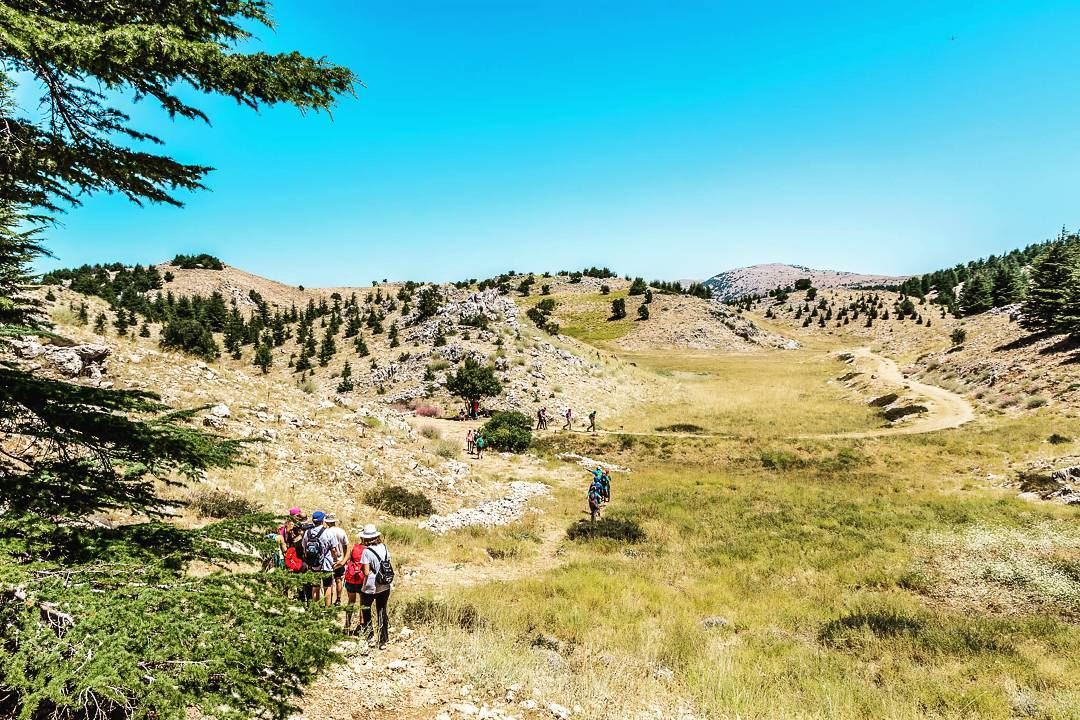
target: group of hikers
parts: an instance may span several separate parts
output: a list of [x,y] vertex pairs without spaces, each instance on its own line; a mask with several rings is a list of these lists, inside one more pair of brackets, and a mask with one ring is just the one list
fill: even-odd
[[[336,517],[320,510],[312,513],[310,519],[297,507],[292,507],[283,525],[268,537],[277,541],[278,549],[274,561],[276,566],[292,573],[312,573],[312,580],[301,585],[300,599],[305,602],[322,602],[328,607],[341,605],[346,597],[344,631],[348,634],[364,637],[373,645],[378,628],[377,644],[380,649],[389,640],[389,619],[387,607],[394,579],[394,571],[389,552],[376,526],[372,524],[365,525],[360,532],[358,541],[351,544],[345,530],[339,526]],[[360,623],[354,627],[352,623],[358,599],[360,606]]]
[[487,444],[487,442],[480,429],[471,429],[467,431],[466,438],[467,449],[470,455],[474,455],[478,459],[482,459],[484,450]]
[[611,495],[610,488],[610,476],[606,468],[599,466],[592,473],[592,480],[587,495],[588,508],[591,522],[600,518],[601,509],[610,502]]
[[[540,407],[537,411],[536,415],[537,421],[535,430],[544,430],[548,429],[548,412],[546,407]],[[562,416],[565,422],[561,430],[573,430],[573,410],[568,406]],[[596,432],[596,410],[594,409],[588,415],[589,424],[586,428],[586,432]]]

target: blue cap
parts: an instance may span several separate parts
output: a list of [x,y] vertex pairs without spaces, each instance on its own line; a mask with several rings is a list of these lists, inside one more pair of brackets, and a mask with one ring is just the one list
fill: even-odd
[[312,520],[317,523],[322,522],[325,517],[325,513],[322,511],[315,511],[312,515]]

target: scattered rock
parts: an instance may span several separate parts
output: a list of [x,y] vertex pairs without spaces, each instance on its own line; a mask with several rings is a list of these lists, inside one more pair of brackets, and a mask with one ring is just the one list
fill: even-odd
[[229,406],[223,403],[213,406],[210,410],[210,414],[218,418],[228,418],[232,415]]
[[463,508],[447,515],[432,515],[425,521],[418,523],[418,527],[440,534],[472,526],[492,527],[508,524],[520,518],[529,499],[549,493],[549,487],[543,483],[514,481],[509,484],[509,493],[502,498],[486,502],[474,508]]

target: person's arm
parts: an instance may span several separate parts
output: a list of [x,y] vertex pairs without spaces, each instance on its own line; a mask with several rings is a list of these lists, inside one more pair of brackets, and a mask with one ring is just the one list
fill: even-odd
[[362,557],[365,575],[362,588],[362,592],[370,595],[376,593],[375,572],[369,560],[371,554],[375,552],[366,548],[363,553]]

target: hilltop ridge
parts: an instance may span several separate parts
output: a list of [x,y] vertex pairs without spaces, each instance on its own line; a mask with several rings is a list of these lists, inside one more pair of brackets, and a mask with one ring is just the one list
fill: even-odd
[[720,300],[731,301],[750,295],[762,295],[778,287],[793,286],[797,280],[809,278],[814,287],[825,288],[861,289],[897,286],[911,276],[895,276],[815,269],[803,265],[779,263],[765,263],[729,270],[713,276],[704,282]]

